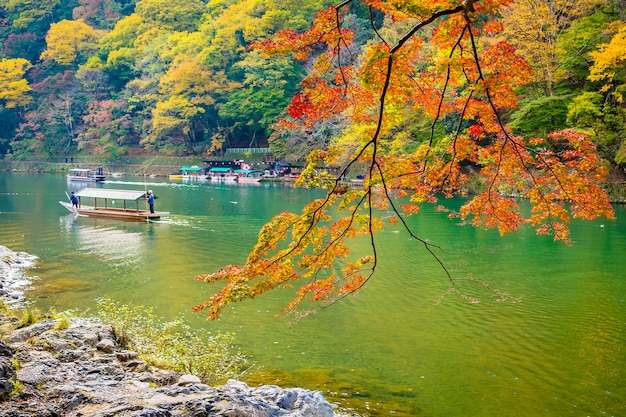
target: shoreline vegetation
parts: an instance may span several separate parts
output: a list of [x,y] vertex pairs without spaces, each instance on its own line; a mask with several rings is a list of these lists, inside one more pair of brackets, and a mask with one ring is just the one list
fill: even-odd
[[[23,252],[14,252],[0,245],[0,417],[17,417],[90,416],[97,417],[130,416],[188,416],[201,417],[230,415],[264,417],[330,417],[356,415],[340,413],[324,397],[323,393],[299,388],[283,388],[273,385],[250,386],[232,378],[222,385],[209,385],[211,376],[202,378],[181,368],[156,366],[154,343],[141,338],[142,331],[124,327],[124,312],[135,318],[140,315],[152,329],[151,340],[165,336],[166,345],[176,346],[175,340],[167,336],[171,323],[154,326],[154,320],[140,310],[117,305],[108,299],[103,301],[105,313],[96,319],[75,317],[70,314],[41,314],[27,308],[23,291],[31,281],[25,272],[35,265],[37,257]],[[217,364],[233,365],[233,358],[214,351],[219,341],[212,340],[206,350],[213,350]],[[226,377],[230,372],[223,370],[213,377]],[[192,352],[182,352],[177,359],[184,363],[184,357]],[[105,324],[107,314],[114,316],[112,324]],[[198,339],[196,349],[202,342]]]
[[[134,158],[123,163],[109,163],[103,164],[91,157],[83,159],[70,159],[66,162],[32,161],[21,161],[0,159],[0,171],[11,172],[42,173],[67,173],[72,168],[93,168],[102,164],[106,175],[117,175],[157,177],[167,177],[185,165],[202,165],[202,159],[198,157],[192,158]],[[626,204],[626,174],[617,170],[609,175],[609,179],[604,185],[613,204]],[[295,182],[295,177],[274,177],[263,180],[275,182]],[[354,182],[349,179],[344,184],[357,185],[363,182]],[[264,165],[259,160],[247,161],[253,164]],[[481,185],[469,183],[469,188],[478,187]],[[230,159],[241,159],[236,157]],[[470,193],[474,192],[470,188]]]

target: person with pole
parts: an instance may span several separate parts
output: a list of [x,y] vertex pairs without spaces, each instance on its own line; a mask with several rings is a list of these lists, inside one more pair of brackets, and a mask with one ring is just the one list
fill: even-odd
[[71,193],[70,200],[72,204],[73,207],[78,208],[79,200],[78,198],[73,191]]
[[153,193],[152,190],[148,190],[147,195],[147,201],[149,205],[150,209],[150,213],[154,213],[154,200],[155,198]]

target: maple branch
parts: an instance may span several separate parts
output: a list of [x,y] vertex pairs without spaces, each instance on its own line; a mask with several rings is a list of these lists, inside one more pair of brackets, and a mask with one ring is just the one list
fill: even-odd
[[[553,170],[551,166],[542,157],[540,153],[525,145],[518,143],[508,132],[493,101],[490,89],[486,85],[485,92],[489,105],[505,139],[500,148],[500,157],[498,160],[498,166],[490,182],[488,189],[489,201],[493,208],[494,204],[491,197],[493,188],[499,175],[505,148],[508,142],[513,143],[513,148],[518,157],[519,162],[520,162],[536,187],[536,189],[542,200],[548,207],[549,224],[552,230],[554,230],[554,217],[550,209],[546,196],[539,186],[537,179],[519,151],[520,148],[524,149],[535,155],[547,168],[558,185],[561,190],[568,194],[558,175]],[[474,60],[479,74],[476,83],[480,81],[485,81],[473,32],[470,27],[469,32]],[[464,17],[467,23],[471,23],[469,16],[464,12]],[[505,223],[506,221],[497,216],[499,221]],[[568,200],[572,197],[568,195]]]
[[344,96],[347,96],[348,88],[348,84],[343,68],[341,61],[341,43],[343,43],[348,51],[350,56],[352,57],[348,44],[345,40],[341,33],[341,22],[340,9],[348,4],[354,0],[349,0],[336,7],[335,13],[336,19],[336,24],[337,32],[339,36],[335,49],[337,52],[337,63],[344,85]]
[[[446,16],[453,15],[465,10],[466,6],[461,5],[451,9],[443,10],[435,13],[425,20],[417,24],[410,29],[396,44],[390,51],[391,55],[398,51],[401,47],[413,37],[417,31],[433,22],[441,17]],[[473,4],[474,1],[470,0],[467,2]]]
[[[214,319],[225,305],[261,294],[295,280],[303,280],[295,298],[283,311],[296,314],[304,301],[325,302],[314,311],[326,308],[362,287],[374,274],[378,266],[377,238],[373,235],[383,226],[375,209],[391,210],[393,224],[399,221],[410,237],[423,245],[445,273],[453,287],[447,292],[460,294],[454,284],[464,279],[453,277],[443,260],[444,249],[415,234],[408,222],[408,216],[417,212],[424,201],[438,201],[437,194],[443,192],[448,196],[461,192],[467,178],[463,162],[476,163],[487,180],[486,192],[470,200],[460,209],[463,219],[473,215],[473,224],[499,228],[501,233],[512,230],[525,220],[511,198],[499,196],[498,187],[512,185],[511,177],[521,173],[534,204],[542,205],[540,214],[531,219],[543,229],[558,233],[558,214],[563,220],[565,210],[552,202],[563,194],[569,199],[573,189],[571,178],[562,173],[574,157],[585,158],[585,153],[544,154],[528,145],[507,130],[500,113],[513,102],[511,88],[503,88],[503,81],[511,81],[514,86],[524,81],[524,72],[508,78],[497,77],[499,70],[509,62],[511,51],[492,48],[485,51],[483,69],[474,32],[480,25],[472,21],[475,0],[466,0],[461,5],[417,18],[395,43],[389,43],[375,25],[374,10],[384,5],[404,14],[404,3],[368,1],[369,22],[376,45],[372,48],[367,62],[361,67],[360,82],[342,61],[344,47],[352,60],[351,34],[342,21],[340,10],[354,1],[347,0],[321,14],[318,24],[303,35],[292,49],[305,48],[308,53],[311,37],[324,42],[327,49],[318,62],[337,71],[331,81],[319,76],[317,85],[305,85],[306,100],[293,101],[304,108],[295,119],[304,118],[303,123],[329,118],[351,106],[353,120],[369,133],[353,149],[338,176],[315,171],[322,159],[325,164],[333,164],[338,156],[332,149],[312,151],[307,165],[296,185],[305,184],[328,187],[327,195],[306,205],[301,214],[283,213],[275,217],[260,233],[257,245],[243,266],[205,277],[207,281],[227,280],[226,287],[197,309],[210,307]],[[436,65],[422,72],[424,78],[423,101],[414,100],[423,106],[426,117],[432,117],[427,140],[420,141],[416,152],[394,161],[396,145],[403,146],[402,135],[395,135],[396,120],[408,120],[395,109],[407,110],[417,90],[411,86],[415,80],[404,65],[415,69],[421,53],[401,49],[421,42],[416,33],[439,19],[443,20],[431,39],[434,45],[450,49],[444,72]],[[358,163],[366,163],[366,177],[362,190],[348,191],[341,179]],[[366,255],[351,263],[349,239],[369,234],[369,246]],[[438,124],[452,131],[438,144],[435,129]],[[411,204],[403,205],[399,201],[409,193],[412,189]],[[468,136],[463,135],[464,124],[475,119],[476,123],[468,128]],[[284,36],[277,50],[290,50]],[[336,220],[331,209],[336,208],[344,212]],[[483,15],[495,13],[496,6],[490,5]],[[486,146],[477,140],[484,136],[491,141]],[[557,191],[543,190],[544,182]],[[468,37],[471,44],[471,59],[467,52]],[[567,137],[575,148],[577,137]],[[452,115],[453,126],[447,124],[447,115]],[[582,188],[584,179],[573,184]],[[362,103],[356,93],[364,92]],[[543,170],[539,173],[532,171],[535,166]],[[439,53],[426,50],[439,59]],[[361,140],[360,131],[352,136]],[[589,166],[596,161],[591,159],[585,161]],[[425,96],[437,88],[438,93]],[[490,210],[483,218],[483,209]]]
[[382,36],[379,32],[374,23],[373,9],[370,5],[368,9],[369,15],[369,19],[372,29],[376,35],[380,40],[382,42],[388,47],[390,47],[388,43]]

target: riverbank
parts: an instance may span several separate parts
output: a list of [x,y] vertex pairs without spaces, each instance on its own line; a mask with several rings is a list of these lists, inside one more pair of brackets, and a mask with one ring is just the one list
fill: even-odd
[[[182,165],[202,165],[198,158],[146,159],[142,161],[135,158],[125,163],[108,163],[103,165],[106,176],[114,176],[167,177],[171,174],[178,171]],[[67,173],[72,168],[92,168],[98,165],[93,162],[76,160],[71,162],[19,161],[0,159],[0,171],[15,172],[44,173]],[[608,181],[604,184],[612,203],[622,204],[626,203],[626,173],[616,169],[609,176]],[[266,178],[262,181],[293,183],[296,179],[288,177]],[[361,186],[362,180],[353,179],[340,184],[352,187]],[[173,165],[174,160],[179,163]],[[474,188],[470,184],[470,189]]]
[[[176,416],[332,417],[337,415],[321,392],[294,388],[283,388],[272,385],[253,387],[239,381],[231,380],[222,386],[211,387],[203,383],[196,377],[150,366],[135,352],[127,350],[117,341],[111,328],[85,319],[50,318],[22,327],[18,326],[20,320],[6,309],[0,312],[0,417],[16,417],[91,416],[96,417],[133,416],[137,417]],[[0,246],[0,300],[4,306],[24,301],[21,290],[29,283],[23,272],[34,265],[36,257]]]

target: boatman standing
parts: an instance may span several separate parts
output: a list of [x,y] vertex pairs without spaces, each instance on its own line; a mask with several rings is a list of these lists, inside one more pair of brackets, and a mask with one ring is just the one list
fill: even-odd
[[150,213],[154,213],[154,195],[152,191],[153,190],[148,190],[147,194],[147,198],[149,205],[150,209]]
[[72,206],[78,208],[79,199],[78,198],[72,190],[70,200],[71,200]]

